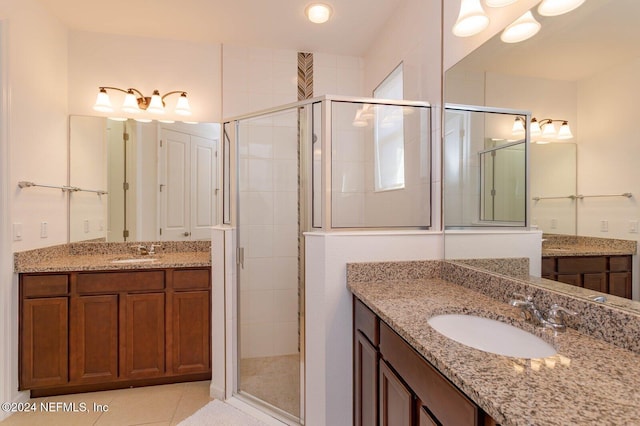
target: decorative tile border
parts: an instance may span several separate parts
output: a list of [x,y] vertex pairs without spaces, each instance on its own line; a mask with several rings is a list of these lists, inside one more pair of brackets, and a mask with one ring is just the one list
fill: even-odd
[[298,78],[298,101],[313,98],[313,53],[298,52],[298,70],[297,74]]

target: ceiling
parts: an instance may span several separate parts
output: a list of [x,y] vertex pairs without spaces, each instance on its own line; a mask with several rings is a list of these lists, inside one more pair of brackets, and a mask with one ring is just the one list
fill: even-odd
[[85,31],[209,43],[221,43],[360,56],[364,55],[368,47],[390,15],[405,0],[326,0],[333,8],[333,18],[326,24],[314,24],[305,19],[304,10],[311,0],[79,0],[37,0],[71,29]]
[[540,32],[532,38],[521,43],[509,44],[501,42],[499,33],[455,66],[466,69],[490,71],[508,74],[571,81],[577,81],[602,71],[609,67],[640,57],[640,0],[589,0],[576,10],[561,16],[553,17],[542,17],[533,12],[542,25]]

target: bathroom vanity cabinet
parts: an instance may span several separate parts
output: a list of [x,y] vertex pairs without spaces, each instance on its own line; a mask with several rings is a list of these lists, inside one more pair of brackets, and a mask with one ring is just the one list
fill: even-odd
[[612,255],[610,256],[551,256],[542,258],[542,277],[592,290],[627,298],[632,298],[632,255]]
[[211,378],[210,329],[211,272],[209,268],[169,268],[163,269],[116,271],[97,271],[20,275],[20,390],[30,389],[33,396],[39,396],[194,380],[203,380]]
[[423,426],[432,425],[486,425],[496,425],[495,421],[438,371],[394,331],[359,300],[354,297],[354,424],[358,426],[381,425]]

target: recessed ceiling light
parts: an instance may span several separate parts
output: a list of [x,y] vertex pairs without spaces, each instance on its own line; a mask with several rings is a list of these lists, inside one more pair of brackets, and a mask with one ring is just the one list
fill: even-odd
[[305,10],[305,14],[311,22],[320,24],[328,21],[332,14],[332,9],[329,5],[322,3],[314,3],[307,6]]

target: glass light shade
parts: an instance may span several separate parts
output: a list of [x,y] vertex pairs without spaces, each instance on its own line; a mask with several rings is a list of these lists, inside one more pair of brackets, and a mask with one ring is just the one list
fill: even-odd
[[308,18],[311,22],[319,24],[327,22],[331,16],[332,10],[330,6],[326,4],[319,3],[309,5],[306,9],[306,14]]
[[93,109],[100,112],[113,112],[113,108],[110,99],[105,89],[101,89],[98,94]]
[[169,124],[175,123],[175,120],[168,120],[158,119],[158,122]]
[[556,135],[556,131],[555,124],[552,122],[548,122],[542,126],[542,136],[545,137],[555,137]]
[[154,92],[149,103],[149,107],[148,105],[147,110],[149,113],[158,114],[164,114],[165,112],[162,99],[161,98],[158,92],[159,91],[154,91]]
[[557,138],[560,139],[569,139],[573,138],[573,137],[572,133],[568,124],[568,122],[564,121],[558,131]]
[[186,95],[186,93],[182,93],[179,98],[176,105],[175,112],[180,115],[187,116],[192,114],[188,99]]
[[503,7],[511,4],[516,2],[518,0],[485,0],[486,5],[490,7]]
[[141,112],[141,111],[138,105],[137,99],[134,93],[130,92],[125,95],[125,97],[122,108],[123,111],[129,113],[137,113]]
[[537,34],[541,27],[541,24],[537,21],[535,19],[530,10],[528,11],[511,24],[505,28],[501,35],[501,40],[506,43],[515,43],[523,41]]
[[520,118],[516,118],[514,121],[512,129],[512,134],[515,136],[524,135],[525,133],[525,128],[523,122]]
[[138,122],[145,123],[153,122],[152,121],[152,119],[140,118],[135,118],[134,120]]
[[127,121],[127,118],[123,117],[108,117],[109,120],[123,122],[123,121]]
[[459,14],[457,20],[452,29],[453,34],[459,37],[467,37],[475,35],[485,29],[489,24],[489,18],[485,13],[479,0],[462,0]]
[[538,7],[538,13],[543,16],[556,16],[564,14],[569,12],[577,8],[583,4],[585,0],[543,0]]
[[538,122],[536,118],[532,118],[531,120],[530,127],[530,131],[532,136],[537,136],[541,134],[543,132],[542,131]]

